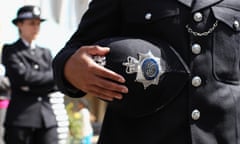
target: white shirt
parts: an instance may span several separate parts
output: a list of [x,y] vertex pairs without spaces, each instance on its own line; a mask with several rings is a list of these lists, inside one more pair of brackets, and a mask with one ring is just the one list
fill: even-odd
[[26,46],[31,48],[32,49],[36,48],[36,41],[32,41],[32,43],[31,44],[24,39],[22,37],[21,39]]

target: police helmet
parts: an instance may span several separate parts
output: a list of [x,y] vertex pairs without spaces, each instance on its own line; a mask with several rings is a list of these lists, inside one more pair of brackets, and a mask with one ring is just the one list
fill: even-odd
[[94,59],[96,62],[113,71],[122,75],[126,80],[125,86],[126,85],[130,91],[126,94],[123,94],[123,99],[119,100],[115,100],[108,103],[108,107],[127,116],[132,117],[140,117],[148,115],[156,112],[167,106],[171,102],[176,98],[183,89],[185,85],[189,78],[189,70],[183,59],[180,56],[170,45],[165,42],[161,41],[147,40],[136,38],[111,38],[105,39],[96,43],[102,46],[106,46],[110,48],[110,52],[104,57],[95,56]]

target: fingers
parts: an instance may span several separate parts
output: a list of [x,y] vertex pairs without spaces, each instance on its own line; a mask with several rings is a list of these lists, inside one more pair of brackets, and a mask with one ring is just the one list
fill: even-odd
[[122,94],[112,91],[107,90],[107,89],[96,87],[93,89],[92,88],[92,92],[90,89],[89,94],[90,94],[104,100],[111,101],[113,101],[115,99],[119,99],[120,101],[123,97]]
[[[92,92],[98,93],[98,96],[102,96],[111,97],[118,99],[122,99],[122,94],[127,93],[128,93],[128,90],[126,86],[122,85],[112,81],[110,81],[107,79],[99,78],[95,78],[98,79],[93,85],[95,88]],[[95,91],[96,90],[98,91]]]
[[[88,72],[89,75],[84,78],[87,78],[83,81],[85,81],[83,88],[82,86],[83,91],[84,89],[87,93],[91,93],[96,96],[102,99],[109,100],[107,101],[111,101],[114,99],[122,99],[122,94],[126,93],[128,92],[128,88],[122,84],[115,82],[103,77],[108,77],[106,75],[111,75],[109,73],[105,73],[107,74],[104,76],[100,75],[93,74],[95,75],[90,75],[94,72]],[[89,71],[96,71],[95,68],[91,70]]]
[[112,71],[101,66],[94,62],[94,61],[91,56],[98,55],[104,56],[105,55],[109,52],[109,48],[97,46],[83,46],[74,53],[68,60],[65,65],[64,69],[64,73],[67,80],[74,86],[87,93],[92,93],[90,94],[95,95],[100,98],[106,100],[111,101],[114,99],[122,99],[122,95],[123,93],[127,93],[128,91],[127,87],[123,85],[125,81],[124,77]]
[[[88,57],[89,58],[86,58],[89,63],[92,62],[93,62],[91,66],[90,64],[89,66],[92,70],[91,71],[97,75],[101,77],[115,81],[120,83],[124,83],[125,81],[124,77],[123,77],[120,75],[110,70],[96,64],[92,59]],[[107,47],[93,46],[83,46],[84,47],[80,48],[80,50],[82,49],[83,51],[87,51],[87,54],[91,55],[89,56],[96,55],[105,55],[111,50]]]
[[81,50],[85,51],[86,50],[89,55],[93,56],[97,55],[102,56],[106,55],[110,50],[110,48],[106,47],[102,47],[97,45],[93,45],[91,46],[83,46],[78,50],[82,51]]
[[108,80],[114,81],[120,83],[125,83],[125,81],[124,77],[119,74],[104,67],[97,65],[93,67],[92,66],[92,71],[94,71],[95,75],[96,75],[105,79],[110,79]]

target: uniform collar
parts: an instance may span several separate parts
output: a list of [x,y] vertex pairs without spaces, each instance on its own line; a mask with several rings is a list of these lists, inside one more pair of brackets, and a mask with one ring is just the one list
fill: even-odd
[[32,41],[32,43],[31,44],[25,40],[26,39],[21,38],[22,41],[25,45],[26,46],[32,49],[35,49],[36,47],[36,41]]
[[224,0],[195,0],[195,2],[192,7],[192,12],[195,12],[207,7],[214,5],[217,3],[221,2],[222,1]]
[[191,8],[192,8],[192,12],[195,12],[210,6],[220,2],[224,0],[178,0],[179,2]]
[[178,0],[179,2],[187,6],[188,7],[192,7],[192,3],[193,5],[194,0]]

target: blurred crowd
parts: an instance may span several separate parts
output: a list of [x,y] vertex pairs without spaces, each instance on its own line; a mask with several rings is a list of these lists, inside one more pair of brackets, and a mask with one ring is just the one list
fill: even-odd
[[93,144],[97,141],[97,137],[102,123],[96,123],[96,118],[92,112],[88,99],[80,98],[73,102],[65,103],[65,95],[59,91],[55,84],[52,72],[52,58],[50,50],[37,44],[36,41],[40,28],[41,23],[45,21],[41,16],[41,11],[40,7],[33,5],[25,5],[17,10],[16,18],[11,21],[16,27],[19,33],[19,39],[11,44],[4,44],[1,48],[0,81],[0,144],[73,144]]

